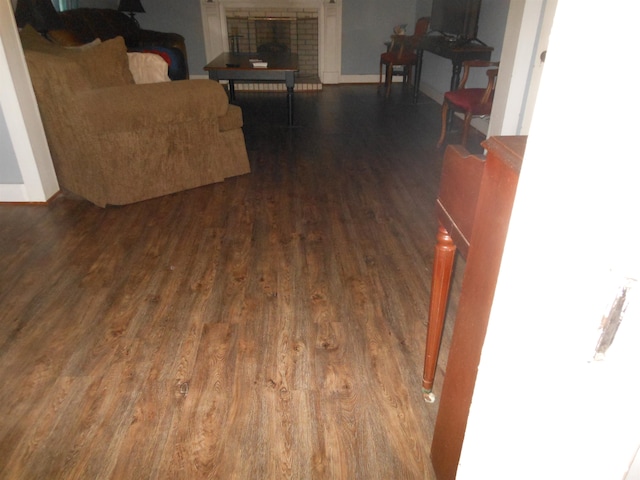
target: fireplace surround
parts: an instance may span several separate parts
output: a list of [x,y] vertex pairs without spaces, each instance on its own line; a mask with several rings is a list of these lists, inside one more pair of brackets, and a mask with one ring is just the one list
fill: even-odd
[[[340,78],[342,15],[341,0],[202,0],[201,4],[207,63],[225,51],[249,51],[260,46],[255,43],[258,33],[255,29],[255,22],[262,23],[261,28],[274,31],[277,38],[273,38],[268,43],[284,45],[301,58],[299,76],[317,78],[321,84],[337,84]],[[304,82],[296,82],[296,88],[303,88]],[[259,89],[268,88],[262,84]]]

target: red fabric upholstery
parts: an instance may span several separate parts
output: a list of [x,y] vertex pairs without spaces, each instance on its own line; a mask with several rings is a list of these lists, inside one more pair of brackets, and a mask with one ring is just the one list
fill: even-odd
[[471,88],[445,92],[445,98],[451,105],[454,109],[469,112],[473,115],[487,115],[491,113],[492,102],[490,101],[484,104],[480,104],[482,98],[485,93],[486,88]]

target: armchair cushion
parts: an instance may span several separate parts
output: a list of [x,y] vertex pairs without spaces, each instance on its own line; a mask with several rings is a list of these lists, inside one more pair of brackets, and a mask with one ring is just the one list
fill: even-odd
[[[131,72],[129,68],[128,58],[126,54],[126,47],[121,36],[105,41],[89,49],[83,50],[74,50],[66,49],[68,57],[80,65],[87,77],[92,88],[98,88],[133,84],[134,80]],[[109,68],[104,68],[105,65],[109,65]]]
[[[65,58],[81,67],[75,79],[70,75],[62,73],[67,81],[61,85],[70,88],[97,88],[111,86],[133,84],[134,80],[130,70],[124,40],[120,37],[101,42],[90,48],[85,49],[67,48],[61,47],[50,42],[44,38],[31,27],[27,25],[20,33],[23,48],[32,52],[38,52],[54,57],[48,61],[62,62]],[[47,64],[47,57],[43,57],[42,62],[37,65],[43,66]]]

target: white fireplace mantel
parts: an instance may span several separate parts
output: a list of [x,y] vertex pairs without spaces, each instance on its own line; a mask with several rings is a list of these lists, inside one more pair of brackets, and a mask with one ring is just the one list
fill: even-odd
[[231,8],[258,8],[262,9],[267,8],[281,9],[285,8],[314,9],[318,12],[318,65],[320,81],[324,84],[338,84],[340,79],[342,20],[342,0],[202,0],[201,7],[207,62],[211,61],[221,53],[229,50],[229,42],[226,19],[226,9]]

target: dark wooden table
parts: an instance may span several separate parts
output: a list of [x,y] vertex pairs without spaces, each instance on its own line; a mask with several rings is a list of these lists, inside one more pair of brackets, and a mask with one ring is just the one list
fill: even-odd
[[450,90],[456,90],[459,84],[462,67],[462,62],[469,60],[490,60],[493,49],[494,48],[483,44],[475,40],[461,44],[451,40],[443,35],[426,35],[419,43],[417,47],[417,61],[414,88],[414,103],[417,101],[421,76],[424,50],[444,58],[450,59],[452,63],[452,74],[450,82]]
[[[228,80],[230,101],[235,101],[235,81],[277,81],[285,83],[287,91],[288,124],[293,125],[293,97],[295,81],[295,74],[298,70],[298,55],[289,53],[284,54],[274,53],[235,53],[227,52],[220,55],[205,66],[203,70],[208,71],[209,78],[217,81],[222,80]],[[267,62],[267,67],[255,67],[252,62],[255,58]]]

